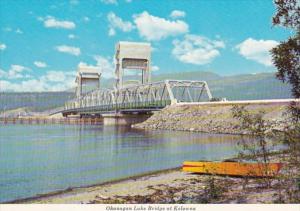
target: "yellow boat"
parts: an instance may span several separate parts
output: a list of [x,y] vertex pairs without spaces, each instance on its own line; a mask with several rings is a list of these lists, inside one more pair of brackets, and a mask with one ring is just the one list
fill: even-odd
[[229,161],[220,162],[200,161],[185,161],[183,164],[183,171],[188,172],[208,174],[226,175],[235,176],[239,176],[262,177],[270,177],[274,176],[278,174],[283,164],[279,163],[249,163]]

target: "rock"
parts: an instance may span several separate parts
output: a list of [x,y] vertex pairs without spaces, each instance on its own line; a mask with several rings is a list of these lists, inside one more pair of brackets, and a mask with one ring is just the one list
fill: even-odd
[[96,195],[96,198],[100,199],[104,199],[105,200],[109,199],[109,197],[102,195],[98,194],[100,195]]
[[[176,105],[174,106],[169,106],[162,110],[154,113],[149,119],[142,123],[135,125],[136,128],[153,129],[161,129],[181,131],[187,131],[194,132],[199,131],[214,133],[241,134],[249,134],[249,132],[239,127],[238,120],[233,118],[232,115],[228,115],[231,111],[232,107],[231,105],[223,106],[210,106],[206,105],[196,106],[188,105],[182,106]],[[274,105],[270,105],[272,106],[272,110],[266,111],[265,115],[267,123],[264,125],[268,130],[274,128],[282,130],[287,126],[286,119],[276,112],[276,109],[273,109]],[[255,113],[262,109],[266,108],[269,105],[250,105],[246,108],[251,110],[251,112]],[[258,124],[253,127],[257,128],[261,126]]]

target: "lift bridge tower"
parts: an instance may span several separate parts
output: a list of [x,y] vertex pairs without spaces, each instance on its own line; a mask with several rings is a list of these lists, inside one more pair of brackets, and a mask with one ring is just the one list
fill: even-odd
[[84,64],[79,64],[78,67],[76,78],[75,83],[76,81],[76,97],[79,98],[96,89],[99,89],[100,87],[100,83],[101,71],[99,67],[91,66]]
[[116,48],[115,59],[116,65],[115,74],[116,78],[115,87],[116,90],[122,89],[125,85],[124,77],[124,73],[126,70],[135,71],[141,71],[141,79],[138,84],[143,84],[150,83],[151,79],[151,47],[150,43],[146,43],[130,42],[120,41],[122,42],[117,43]]
[[[115,63],[115,70],[116,80],[114,89],[108,89],[100,88],[101,67],[88,66],[84,64],[78,65],[78,73],[76,78],[77,86],[77,98],[66,103],[63,113],[65,116],[73,114],[88,115],[101,115],[104,119],[104,124],[126,124],[139,122],[144,118],[148,118],[150,112],[159,110],[169,105],[185,102],[200,102],[211,101],[212,97],[207,84],[205,81],[171,80],[167,80],[151,83],[151,45],[148,43],[126,42],[120,42],[116,44]],[[140,77],[139,85],[128,84],[129,80],[125,81],[124,73],[136,71]]]

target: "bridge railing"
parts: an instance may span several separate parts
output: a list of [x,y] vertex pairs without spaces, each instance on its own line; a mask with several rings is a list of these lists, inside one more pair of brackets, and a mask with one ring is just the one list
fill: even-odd
[[80,98],[67,102],[65,106],[65,110],[73,110],[89,112],[95,112],[119,110],[134,109],[141,109],[162,108],[168,105],[180,102],[198,102],[210,100],[212,97],[206,82],[204,81],[195,81],[173,80],[167,80],[165,81],[157,82],[146,84],[130,86],[131,87],[123,88],[118,90],[100,89],[93,91]]

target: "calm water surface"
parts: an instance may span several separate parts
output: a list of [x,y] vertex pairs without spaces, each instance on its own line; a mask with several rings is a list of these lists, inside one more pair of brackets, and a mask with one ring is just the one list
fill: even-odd
[[8,125],[0,124],[0,202],[29,197],[44,193],[65,189],[69,187],[84,186],[126,177],[155,170],[165,169],[180,166],[184,160],[218,160],[234,156],[237,152],[236,144],[241,136],[217,135],[198,133],[166,131],[146,131],[131,129],[127,127],[108,127],[99,125],[32,125],[12,124]]

